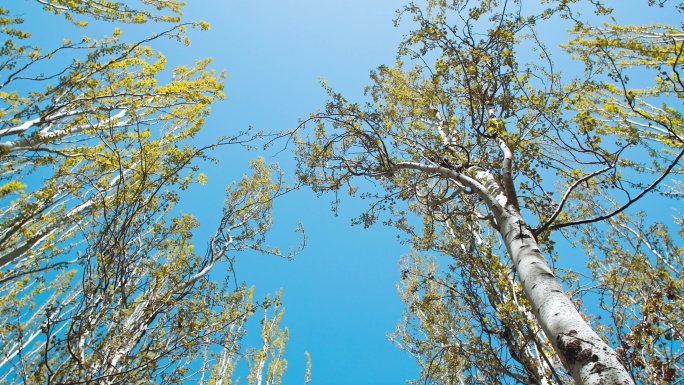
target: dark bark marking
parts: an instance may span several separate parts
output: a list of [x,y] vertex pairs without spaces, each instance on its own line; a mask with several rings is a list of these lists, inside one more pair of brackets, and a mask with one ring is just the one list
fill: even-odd
[[532,232],[532,230],[531,226],[521,219],[515,222],[518,224],[521,230],[524,229],[530,232]]
[[577,358],[578,361],[587,361],[596,362],[600,359],[597,355],[592,353],[592,349],[590,348],[586,348],[584,349],[578,353]]
[[572,339],[572,340],[568,342],[564,342],[562,338],[559,338],[559,348],[565,357],[569,364],[574,364],[577,360],[579,354],[582,350],[580,341],[576,339]]
[[591,366],[590,371],[590,373],[594,374],[597,373],[599,374],[608,369],[609,368],[605,365],[599,362],[595,362],[599,359],[597,358],[598,359],[594,361],[595,363]]
[[[599,362],[599,357],[593,353],[592,348],[593,344],[589,342],[576,337],[577,331],[573,329],[568,332],[567,334],[561,333],[557,336],[556,341],[558,348],[565,358],[568,365],[571,367],[577,363],[586,362],[592,362],[596,363],[592,367],[592,373],[599,373],[607,369],[605,365]],[[582,341],[590,345],[590,346],[582,348]]]

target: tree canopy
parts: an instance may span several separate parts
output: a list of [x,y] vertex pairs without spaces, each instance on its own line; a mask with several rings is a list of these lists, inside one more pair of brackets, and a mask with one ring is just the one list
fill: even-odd
[[[298,178],[319,193],[345,191],[371,203],[354,223],[370,226],[380,220],[405,232],[407,240],[418,250],[433,250],[452,259],[440,272],[433,259],[414,253],[402,260],[402,297],[407,305],[406,316],[393,338],[424,368],[420,382],[451,383],[563,383],[571,380],[581,384],[674,383],[681,377],[682,251],[668,233],[677,229],[656,214],[649,220],[637,207],[648,210],[653,198],[680,198],[684,140],[679,102],[682,97],[681,66],[682,26],[619,24],[610,7],[602,2],[545,1],[540,8],[517,1],[467,1],[455,0],[410,4],[400,12],[397,22],[413,22],[394,66],[382,66],[372,73],[365,103],[352,102],[326,85],[330,98],[325,109],[302,122],[299,131],[313,124],[313,133],[297,137]],[[567,26],[570,35],[560,51],[539,32],[551,26]],[[580,259],[592,269],[591,289],[576,285]],[[580,304],[588,293],[598,294],[600,305],[594,318]],[[660,7],[679,13],[681,5],[647,3],[643,12],[657,12]],[[561,235],[583,247],[584,251],[573,250],[567,242],[556,248]],[[555,262],[575,263],[571,270],[553,269]]]
[[[252,290],[231,276],[233,253],[249,249],[287,257],[293,255],[265,245],[265,235],[271,224],[272,200],[286,190],[280,171],[259,158],[251,162],[252,174],[228,187],[221,221],[205,252],[196,249],[191,236],[199,221],[175,208],[183,192],[193,184],[205,184],[206,176],[199,172],[198,161],[212,161],[208,153],[216,146],[245,144],[260,135],[239,132],[200,147],[192,140],[203,126],[213,102],[223,98],[223,74],[210,69],[211,58],[167,70],[165,57],[152,46],[159,38],[169,38],[188,45],[187,28],[209,29],[207,22],[182,22],[180,1],[38,1],[44,10],[64,17],[64,22],[87,28],[89,19],[114,22],[110,36],[72,40],[67,35],[60,46],[40,49],[32,37],[45,31],[25,31],[12,5],[0,9],[5,41],[0,54],[0,156],[3,165],[0,180],[0,382],[11,384],[142,383],[229,383],[237,362],[246,354],[251,360],[250,379],[266,375],[269,383],[279,383],[285,363],[281,356],[288,333],[280,328],[280,294],[256,302]],[[263,346],[250,355],[241,345],[247,321],[260,307],[264,308]],[[139,41],[126,41],[121,37],[125,24],[155,22],[162,31]],[[224,279],[208,275],[220,265]],[[169,83],[158,80],[170,73]]]
[[[233,264],[241,253],[252,251],[291,259],[300,249],[281,250],[268,243],[274,201],[297,186],[332,194],[334,211],[346,200],[342,193],[369,204],[351,223],[367,227],[379,224],[396,228],[412,250],[399,260],[399,293],[405,313],[389,339],[415,360],[421,375],[410,384],[676,384],[684,380],[684,293],[682,243],[684,216],[678,212],[684,192],[681,175],[684,150],[682,59],[684,32],[679,20],[684,4],[666,0],[636,2],[644,19],[624,21],[623,2],[588,0],[424,0],[400,8],[395,23],[411,28],[398,48],[396,62],[372,70],[364,101],[351,101],[324,82],[329,98],[323,110],[306,117],[296,129],[269,136],[265,148],[284,136],[294,144],[295,182],[260,156],[249,162],[251,171],[228,185],[217,226],[207,237],[197,237],[198,219],[182,209],[188,192],[208,182],[203,167],[215,161],[213,149],[228,146],[254,147],[266,135],[249,130],[232,132],[209,143],[198,143],[214,103],[224,98],[224,76],[208,58],[173,67],[159,49],[165,39],[180,49],[190,44],[189,29],[209,30],[209,23],[183,19],[184,2],[163,0],[32,0],[33,4],[63,26],[64,40],[52,47],[39,47],[41,30],[30,30],[17,3],[0,7],[0,191],[0,382],[9,384],[150,383],[231,384],[241,378],[253,385],[280,384],[288,363],[283,352],[290,333],[283,326],[283,291],[258,298],[253,287],[238,281]],[[255,346],[246,346],[245,337],[254,322],[261,324]],[[157,32],[128,40],[127,30],[147,27]],[[312,381],[308,363],[303,383]]]

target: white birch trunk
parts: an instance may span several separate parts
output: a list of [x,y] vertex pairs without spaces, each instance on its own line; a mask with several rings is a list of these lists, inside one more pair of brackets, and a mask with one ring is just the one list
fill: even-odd
[[[514,268],[518,275],[524,292],[530,303],[532,310],[559,357],[577,384],[590,385],[623,385],[634,384],[632,378],[618,359],[616,354],[587,323],[576,309],[574,304],[558,281],[537,243],[529,225],[524,221],[517,207],[517,197],[511,195],[512,184],[507,184],[506,178],[510,178],[510,154],[507,148],[503,148],[506,160],[504,164],[504,186],[509,188],[504,191],[490,172],[479,171],[476,177],[482,184],[462,175],[461,180],[465,180],[485,199],[495,219]],[[510,195],[503,199],[502,195]]]
[[550,340],[559,357],[578,384],[614,385],[633,384],[631,377],[619,361],[615,352],[594,331],[581,316],[553,273],[534,238],[529,227],[518,214],[504,210],[495,216],[500,227],[500,231],[527,298],[532,306],[532,310],[546,335]]
[[541,252],[530,227],[521,216],[512,180],[512,155],[505,143],[499,142],[504,156],[502,168],[503,177],[501,184],[491,172],[482,169],[472,170],[474,178],[462,172],[435,165],[428,165],[412,162],[403,162],[396,164],[393,171],[407,169],[433,173],[454,181],[460,186],[469,188],[484,200],[490,210],[505,244],[512,263],[520,279],[524,292],[530,303],[532,312],[538,321],[557,354],[577,384],[588,385],[634,385],[632,378],[618,359],[616,354],[587,323],[582,317],[558,281],[546,259]]
[[[162,292],[149,293],[147,298],[142,302],[136,306],[136,308],[126,320],[124,324],[123,331],[127,337],[126,341],[113,349],[111,356],[103,366],[105,367],[103,376],[105,383],[109,384],[116,379],[116,375],[120,373],[119,364],[121,360],[132,352],[140,341],[144,334],[147,332],[157,316],[168,308],[173,307],[168,302],[167,296],[169,292],[177,293],[181,293],[185,292],[194,286],[196,282],[209,273],[213,268],[216,262],[222,258],[228,248],[232,243],[232,239],[228,234],[228,241],[222,247],[212,254],[206,266],[201,270],[192,276],[186,281],[175,287]],[[209,246],[214,248],[214,242]],[[109,330],[115,330],[114,327]]]
[[[63,111],[41,119],[35,119],[27,121],[18,126],[0,130],[0,137],[24,134],[24,136],[15,139],[0,143],[0,152],[7,153],[29,150],[36,150],[41,149],[43,145],[49,144],[61,139],[81,133],[90,126],[82,125],[61,129],[52,130],[53,124],[48,124],[31,134],[27,133],[29,129],[35,126],[40,126],[43,119],[47,121],[56,121],[67,117],[85,114],[84,111],[76,110],[78,111]],[[99,124],[100,127],[123,127],[129,123],[125,118],[127,114],[127,109],[122,109],[121,111],[107,119],[102,120]]]

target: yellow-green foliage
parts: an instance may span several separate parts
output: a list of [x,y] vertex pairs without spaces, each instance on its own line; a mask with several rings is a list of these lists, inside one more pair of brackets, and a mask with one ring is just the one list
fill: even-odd
[[[229,279],[210,280],[209,273],[218,265],[230,271],[232,251],[252,249],[280,255],[279,249],[265,245],[265,232],[269,229],[272,200],[284,190],[276,166],[266,166],[262,159],[252,163],[256,176],[247,177],[227,191],[223,220],[207,251],[195,249],[192,238],[199,221],[191,214],[170,215],[185,189],[208,180],[195,163],[208,157],[205,152],[216,145],[227,144],[239,136],[227,137],[205,147],[196,147],[191,141],[203,127],[212,103],[223,98],[224,74],[211,69],[211,58],[170,69],[163,54],[154,48],[157,38],[171,38],[188,45],[187,27],[210,28],[207,22],[180,23],[182,2],[170,0],[112,1],[57,0],[43,3],[45,9],[87,29],[87,19],[101,19],[114,22],[111,35],[98,38],[65,36],[60,46],[43,49],[32,45],[31,34],[49,31],[22,31],[22,18],[11,16],[13,4],[0,9],[0,31],[6,39],[0,50],[0,73],[5,82],[0,85],[0,371],[5,384],[29,384],[85,382],[138,383],[175,383],[204,376],[231,381],[246,323],[256,309],[251,290]],[[160,33],[136,42],[128,40],[125,23],[166,22]],[[265,353],[281,355],[286,336],[275,324],[273,345],[262,348]],[[285,368],[283,360],[268,376],[275,382]],[[44,74],[31,73],[32,65],[48,68]],[[59,17],[48,33],[58,32]],[[193,378],[195,368],[204,368]]]

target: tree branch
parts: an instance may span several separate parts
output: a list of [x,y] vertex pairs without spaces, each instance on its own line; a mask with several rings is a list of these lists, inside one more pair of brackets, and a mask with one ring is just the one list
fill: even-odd
[[548,228],[558,216],[562,212],[563,208],[569,197],[572,191],[583,182],[584,182],[613,168],[613,166],[607,166],[606,168],[596,171],[590,174],[588,174],[572,183],[570,187],[566,190],[559,203],[555,211],[552,215],[543,225],[532,231],[533,235],[536,237]]
[[520,211],[519,204],[517,195],[513,181],[513,174],[512,170],[513,166],[513,156],[512,152],[505,142],[501,139],[499,139],[499,145],[503,153],[504,158],[502,165],[502,169],[503,187],[508,200],[507,204],[511,204],[519,213]]
[[550,226],[549,229],[554,230],[566,227],[592,223],[608,219],[620,213],[625,210],[634,203],[640,199],[646,194],[657,187],[667,175],[668,176],[684,155],[684,148],[677,156],[675,159],[660,176],[654,182],[635,197],[629,200],[626,204],[612,212],[607,214],[592,218],[568,222]]

